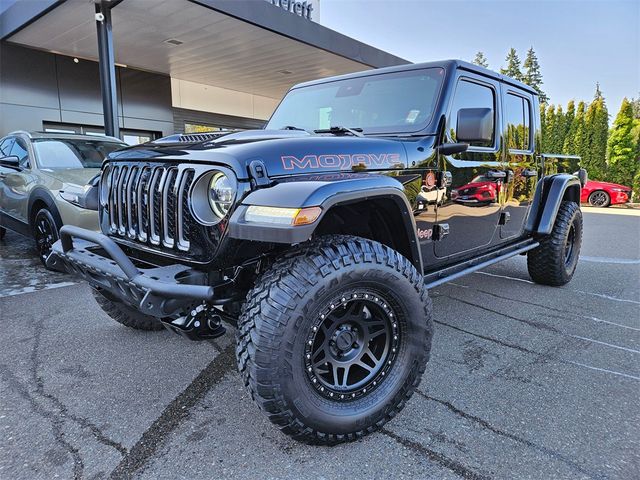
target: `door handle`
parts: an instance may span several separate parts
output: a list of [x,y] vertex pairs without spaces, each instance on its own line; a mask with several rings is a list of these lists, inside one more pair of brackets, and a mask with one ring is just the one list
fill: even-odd
[[526,177],[534,177],[538,176],[538,174],[537,170],[527,169],[526,169],[522,171],[521,176]]
[[491,170],[490,170],[484,175],[488,178],[491,179],[495,179],[506,178],[507,175],[505,171]]

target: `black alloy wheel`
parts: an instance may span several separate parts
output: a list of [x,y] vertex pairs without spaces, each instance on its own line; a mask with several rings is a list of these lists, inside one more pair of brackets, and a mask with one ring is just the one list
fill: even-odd
[[591,206],[598,207],[606,207],[610,205],[610,197],[608,193],[602,190],[598,190],[591,193],[588,198],[588,202]]
[[573,253],[575,249],[576,241],[576,232],[575,225],[572,223],[567,234],[564,251],[564,256],[565,266],[567,267],[571,265],[573,261]]
[[44,208],[39,210],[34,218],[33,229],[36,246],[42,264],[46,266],[46,260],[50,253],[53,245],[59,238],[59,231],[56,222],[51,213],[48,209]]
[[358,290],[346,293],[330,302],[311,329],[304,358],[309,380],[321,395],[334,400],[347,401],[357,398],[373,390],[383,380],[386,374],[392,367],[400,346],[401,334],[395,315],[388,302],[377,292],[365,290]]

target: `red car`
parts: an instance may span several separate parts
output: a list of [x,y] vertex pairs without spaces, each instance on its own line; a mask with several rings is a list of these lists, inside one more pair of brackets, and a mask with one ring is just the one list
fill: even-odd
[[465,204],[485,205],[497,201],[497,196],[501,186],[501,182],[480,175],[473,178],[471,182],[456,189],[451,191],[451,197],[454,202]]
[[609,205],[622,204],[629,202],[631,200],[632,188],[613,183],[589,180],[581,190],[581,202],[597,207],[608,207]]

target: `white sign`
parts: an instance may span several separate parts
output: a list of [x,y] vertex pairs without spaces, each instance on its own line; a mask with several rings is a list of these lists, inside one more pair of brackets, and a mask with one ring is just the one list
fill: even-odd
[[286,11],[297,15],[308,20],[313,20],[314,17],[319,15],[319,0],[265,0],[269,3]]

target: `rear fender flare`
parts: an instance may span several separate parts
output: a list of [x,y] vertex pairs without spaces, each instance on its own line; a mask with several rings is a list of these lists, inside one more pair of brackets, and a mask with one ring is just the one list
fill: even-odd
[[[238,239],[287,244],[295,244],[304,242],[310,239],[326,214],[335,206],[378,199],[392,202],[400,211],[411,254],[409,259],[418,270],[422,272],[422,259],[417,236],[415,220],[401,183],[391,176],[372,174],[337,174],[331,175],[293,177],[271,187],[257,190],[246,196],[230,218],[229,225],[229,237]],[[310,225],[298,226],[275,225],[245,222],[244,218],[248,207],[253,205],[292,208],[302,208],[319,206],[323,209],[318,219]]]
[[532,205],[525,226],[526,230],[533,233],[543,235],[547,235],[551,233],[559,209],[562,201],[568,200],[580,204],[580,196],[581,186],[580,179],[574,175],[566,174],[557,174],[542,178],[537,184]]

